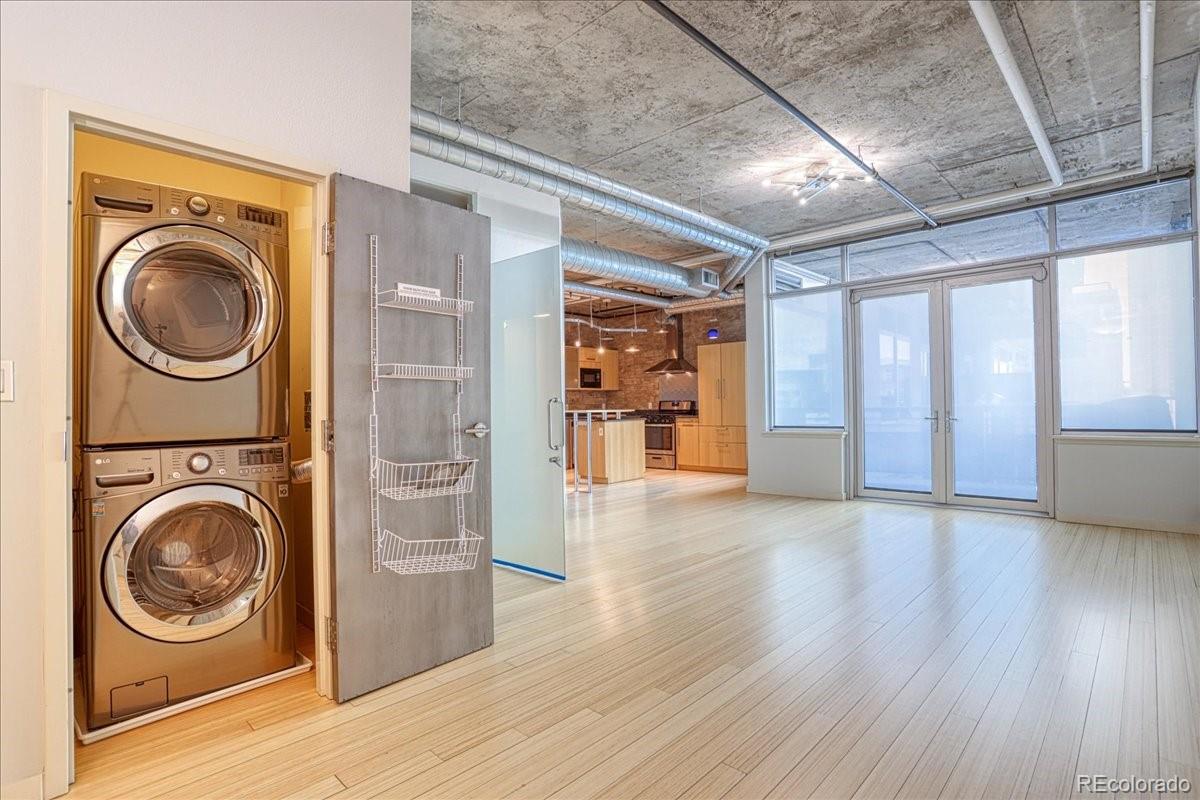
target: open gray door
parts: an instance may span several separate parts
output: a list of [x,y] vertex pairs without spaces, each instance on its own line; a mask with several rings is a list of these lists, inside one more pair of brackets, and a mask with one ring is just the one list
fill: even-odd
[[489,419],[489,220],[477,214],[342,175],[332,178],[331,328],[332,514],[334,697],[341,702],[487,646],[493,642]]

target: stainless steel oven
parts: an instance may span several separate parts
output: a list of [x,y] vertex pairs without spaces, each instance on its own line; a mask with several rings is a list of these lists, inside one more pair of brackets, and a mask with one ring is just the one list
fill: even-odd
[[645,427],[645,442],[646,464],[647,468],[676,469],[675,419],[668,417],[664,423],[659,417],[648,417]]

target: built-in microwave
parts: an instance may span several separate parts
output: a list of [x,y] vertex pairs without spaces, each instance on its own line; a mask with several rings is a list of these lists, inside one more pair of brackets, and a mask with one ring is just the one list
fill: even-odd
[[587,389],[600,389],[602,386],[602,370],[598,368],[581,367],[579,371],[579,382],[580,388]]

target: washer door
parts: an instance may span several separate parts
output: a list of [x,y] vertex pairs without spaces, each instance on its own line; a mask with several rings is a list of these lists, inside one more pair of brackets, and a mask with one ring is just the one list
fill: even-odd
[[141,507],[125,521],[110,543],[102,565],[102,580],[109,605],[121,621],[136,632],[156,640],[175,642],[198,641],[220,635],[250,619],[267,602],[282,577],[286,554],[282,527],[276,515],[257,497],[235,488],[219,485],[195,485],[168,491]]
[[125,243],[110,259],[100,281],[100,305],[109,330],[131,356],[157,371],[180,378],[207,379],[228,376],[252,365],[269,350],[278,332],[282,316],[280,292],[267,266],[255,252],[226,233],[194,225],[170,225],[145,231]]

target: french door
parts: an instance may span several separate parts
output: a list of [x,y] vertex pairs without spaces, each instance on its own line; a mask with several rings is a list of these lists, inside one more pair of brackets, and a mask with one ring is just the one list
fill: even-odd
[[855,338],[856,412],[855,443],[857,495],[964,505],[1049,511],[1049,434],[1045,267],[1041,264],[999,272],[859,290],[851,294]]

